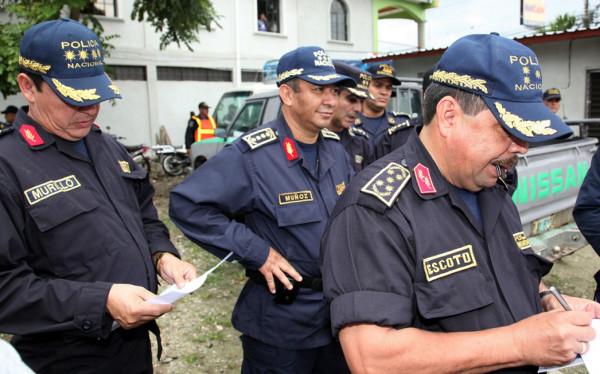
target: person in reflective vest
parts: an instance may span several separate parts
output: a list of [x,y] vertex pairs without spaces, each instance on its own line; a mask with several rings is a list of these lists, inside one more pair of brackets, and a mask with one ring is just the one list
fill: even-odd
[[210,108],[206,102],[201,102],[199,105],[199,112],[198,116],[192,115],[188,123],[185,139],[186,149],[190,149],[192,143],[214,137],[214,133],[216,126],[216,122],[213,117],[208,114],[208,109]]

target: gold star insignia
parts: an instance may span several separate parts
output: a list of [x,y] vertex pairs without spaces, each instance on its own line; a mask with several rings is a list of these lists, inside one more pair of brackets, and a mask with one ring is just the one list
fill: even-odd
[[539,78],[537,79],[541,78],[541,73],[538,69],[535,73],[536,78]]
[[529,84],[530,82],[530,78],[526,76],[525,78],[524,76],[524,82],[525,84]]
[[525,74],[529,74],[530,72],[530,71],[529,67],[523,67],[523,73]]
[[89,55],[87,51],[86,50],[82,50],[80,51],[79,51],[78,55],[81,60],[85,60],[89,58]]
[[66,60],[72,61],[74,60],[76,56],[74,52],[70,50],[66,50],[68,51],[65,51],[64,56]]

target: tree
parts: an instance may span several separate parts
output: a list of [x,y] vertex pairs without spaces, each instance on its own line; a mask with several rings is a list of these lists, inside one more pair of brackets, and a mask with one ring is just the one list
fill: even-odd
[[550,31],[565,31],[571,28],[577,24],[577,17],[574,16],[567,13],[557,16],[555,21],[550,23],[549,28]]
[[[67,17],[78,21],[92,29],[98,35],[103,47],[105,55],[109,55],[114,46],[110,44],[110,40],[120,36],[115,34],[106,35],[101,24],[95,16],[102,13],[96,8],[93,0],[0,0],[0,13],[8,13],[12,21],[0,25],[0,91],[4,98],[20,91],[17,84],[19,47],[24,32],[32,26],[40,22]],[[218,21],[221,17],[214,8],[211,0],[135,0],[130,18],[141,22],[145,20],[153,26],[156,32],[161,33],[159,49],[163,49],[170,44],[176,43],[179,47],[183,44],[192,52],[191,43],[199,42],[198,35],[199,27],[205,27],[209,32],[215,27],[221,27]]]

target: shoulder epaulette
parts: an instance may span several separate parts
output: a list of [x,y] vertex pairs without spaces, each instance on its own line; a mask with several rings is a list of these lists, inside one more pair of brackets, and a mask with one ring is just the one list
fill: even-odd
[[351,135],[354,136],[357,134],[362,136],[366,138],[367,139],[369,139],[369,135],[363,130],[362,129],[351,126],[348,130]]
[[409,118],[410,118],[410,115],[407,113],[396,111],[392,111],[392,115],[396,117],[404,117],[402,116]]
[[355,125],[359,125],[362,124],[362,120],[360,118],[356,118],[354,122]]
[[340,139],[338,135],[334,132],[330,130],[326,129],[322,129],[320,133],[324,136],[322,137],[334,139],[339,141]]
[[13,131],[15,129],[11,126],[7,127],[6,127],[0,130],[0,136],[3,136]]
[[401,129],[410,127],[411,126],[409,120],[407,120],[403,122],[392,127],[388,129],[388,134],[391,135],[397,131]]
[[270,143],[277,141],[277,136],[272,128],[268,127],[262,129],[243,136],[242,139],[247,143],[251,150],[253,150]]
[[397,163],[391,162],[379,172],[361,188],[361,192],[372,195],[384,203],[388,208],[393,205],[397,197],[411,178],[409,170],[405,167]]

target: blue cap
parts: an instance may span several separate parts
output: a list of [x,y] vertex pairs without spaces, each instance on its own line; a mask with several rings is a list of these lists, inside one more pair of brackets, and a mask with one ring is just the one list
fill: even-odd
[[529,142],[540,142],[572,135],[572,130],[542,102],[542,72],[536,55],[527,47],[511,39],[505,38],[494,33],[489,35],[483,34],[468,35],[459,39],[450,46],[442,56],[431,78],[434,82],[458,88],[481,96],[493,114],[509,133],[522,140]]
[[388,78],[392,79],[392,83],[395,85],[401,85],[401,82],[396,76],[395,68],[391,65],[386,63],[377,63],[379,64],[374,64],[368,67],[367,71],[371,73],[373,79]]
[[304,47],[300,47],[283,55],[279,61],[277,67],[277,87],[289,80],[296,78],[318,85],[339,84],[353,87],[357,84],[352,78],[337,73],[331,59],[323,49],[319,47],[309,46]]
[[369,98],[374,100],[374,97],[369,93],[368,88],[372,77],[370,73],[364,70],[357,67],[344,62],[338,61],[334,61],[333,63],[335,67],[336,73],[348,76],[352,78],[357,82],[356,87],[345,87],[350,93],[360,98],[364,99]]
[[83,25],[71,19],[64,19],[43,22],[32,27],[26,31],[20,45],[19,66],[25,70],[42,77],[45,81],[63,101],[76,106],[87,106],[111,99],[121,97],[118,89],[104,72],[103,52],[101,44],[97,36],[89,29]]

